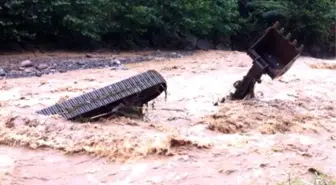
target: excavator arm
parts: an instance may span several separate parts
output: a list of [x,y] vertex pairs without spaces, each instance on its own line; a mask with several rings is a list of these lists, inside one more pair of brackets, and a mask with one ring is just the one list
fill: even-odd
[[261,76],[266,74],[272,78],[273,80],[278,78],[283,75],[288,71],[295,61],[300,55],[302,51],[304,46],[297,47],[297,40],[290,41],[291,33],[288,33],[285,37],[284,32],[284,28],[279,29],[279,21],[272,25],[274,26],[269,27],[259,39],[251,46],[247,52],[248,55],[252,58],[253,62],[252,66],[242,80],[236,81],[234,84],[235,91],[225,98],[224,99],[236,100],[240,100],[248,98],[254,98],[254,89],[256,82],[261,83]]

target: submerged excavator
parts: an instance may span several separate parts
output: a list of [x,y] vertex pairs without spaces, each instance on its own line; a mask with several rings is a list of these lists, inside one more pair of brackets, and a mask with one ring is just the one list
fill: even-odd
[[227,100],[239,100],[251,98],[255,97],[254,93],[255,83],[261,83],[261,76],[266,74],[273,80],[278,78],[286,73],[291,67],[296,60],[300,55],[304,47],[303,45],[297,48],[297,40],[295,39],[291,41],[291,33],[284,34],[284,28],[280,28],[279,22],[275,22],[271,27],[267,28],[261,37],[248,49],[247,54],[251,57],[253,61],[253,65],[247,73],[242,80],[237,81],[233,84],[235,91],[222,99],[221,104]]
[[[71,120],[78,120],[78,118],[83,118],[86,120],[90,120],[104,116],[118,113],[121,110],[129,111],[133,107],[141,107],[157,97],[163,92],[166,92],[167,88],[166,80],[156,70],[148,70],[148,71],[131,77],[110,85],[56,104],[38,111],[38,114],[48,115],[59,114],[65,118]],[[297,40],[291,41],[291,33],[284,35],[284,28],[279,29],[279,24],[277,21],[273,26],[269,27],[264,33],[250,48],[247,53],[253,60],[253,65],[243,79],[234,83],[235,91],[222,100],[240,100],[254,97],[254,89],[256,82],[261,83],[261,76],[265,74],[275,79],[285,74],[290,68],[303,50],[303,45],[297,48]]]

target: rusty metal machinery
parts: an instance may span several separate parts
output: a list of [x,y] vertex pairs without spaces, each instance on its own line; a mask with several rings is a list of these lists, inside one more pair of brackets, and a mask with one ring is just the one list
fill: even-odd
[[269,27],[264,33],[250,48],[246,53],[253,59],[253,65],[247,73],[242,80],[237,81],[233,84],[236,90],[227,97],[222,100],[223,103],[226,99],[233,100],[239,100],[254,97],[254,89],[256,82],[261,83],[261,75],[267,74],[270,78],[274,80],[283,75],[288,71],[295,61],[300,55],[302,51],[304,46],[297,47],[297,40],[290,41],[291,33],[284,35],[284,28],[279,29],[279,21],[272,25],[274,26]]
[[69,120],[76,120],[78,118],[87,119],[95,117],[99,115],[106,115],[115,113],[118,109],[134,107],[140,107],[159,96],[162,92],[166,92],[167,88],[166,80],[155,70],[149,70],[145,72],[131,77],[105,87],[99,89],[65,101],[37,111],[38,114],[47,115],[51,115],[58,114]]

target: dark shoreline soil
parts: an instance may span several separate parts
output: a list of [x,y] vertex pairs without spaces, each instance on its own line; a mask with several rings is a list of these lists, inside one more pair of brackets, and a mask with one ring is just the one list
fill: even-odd
[[154,60],[162,58],[181,58],[184,56],[192,55],[194,53],[191,51],[179,51],[175,52],[171,51],[153,51],[151,52],[136,53],[129,55],[120,55],[112,53],[94,54],[96,53],[73,55],[69,54],[61,55],[56,54],[42,55],[33,55],[35,54],[27,55],[17,55],[13,54],[0,56],[0,79],[18,78],[27,77],[39,76],[56,73],[63,73],[69,71],[85,69],[111,68],[111,70],[128,70],[122,64],[145,62]]

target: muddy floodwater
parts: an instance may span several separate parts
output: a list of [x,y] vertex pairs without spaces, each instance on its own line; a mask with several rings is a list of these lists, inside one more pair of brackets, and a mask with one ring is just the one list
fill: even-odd
[[[198,51],[194,54],[176,58],[156,59],[146,62],[125,64],[126,70],[113,70],[109,68],[78,70],[33,77],[0,80],[0,184],[17,185],[51,185],[80,184],[84,185],[151,184],[184,185],[219,184],[274,184],[296,180],[309,184],[315,179],[314,173],[323,174],[326,180],[336,179],[336,60],[323,60],[306,57],[300,57],[289,71],[281,78],[273,81],[267,76],[262,76],[262,83],[256,85],[256,98],[252,100],[229,102],[214,107],[214,102],[232,92],[234,81],[241,80],[253,63],[245,53],[222,51]],[[47,117],[35,114],[36,111],[60,101],[103,87],[149,69],[156,69],[167,81],[168,89],[167,100],[163,94],[151,102],[144,120],[140,120],[121,117],[83,124],[69,122],[58,116]]]

